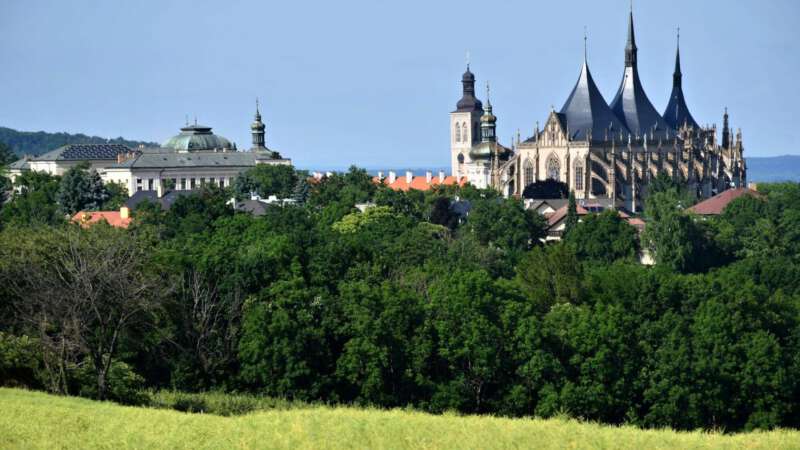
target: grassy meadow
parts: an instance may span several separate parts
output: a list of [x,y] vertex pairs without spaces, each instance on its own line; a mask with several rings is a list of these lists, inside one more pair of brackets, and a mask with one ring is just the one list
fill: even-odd
[[758,449],[800,448],[800,432],[784,430],[728,435],[697,432],[686,433],[667,430],[642,430],[631,427],[613,427],[562,419],[510,419],[482,416],[433,415],[399,410],[380,410],[318,406],[261,411],[241,416],[227,417],[149,408],[129,407],[77,398],[55,396],[37,392],[2,388],[0,394],[0,448],[164,448],[209,449],[236,448],[411,449],[453,448],[462,449],[522,448],[613,448],[617,449],[700,448],[735,448]]

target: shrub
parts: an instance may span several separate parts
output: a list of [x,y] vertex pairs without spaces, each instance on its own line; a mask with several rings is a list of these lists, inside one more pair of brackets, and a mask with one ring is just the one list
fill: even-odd
[[40,376],[41,368],[41,352],[37,339],[26,336],[16,336],[0,332],[0,386],[15,387],[40,388],[42,385]]
[[[120,403],[130,405],[144,405],[150,403],[149,395],[143,390],[144,384],[144,378],[138,374],[126,363],[119,361],[114,361],[111,366],[108,376],[108,399]],[[87,360],[74,371],[73,384],[77,384],[77,390],[80,396],[91,398],[97,398],[97,382],[94,368]]]

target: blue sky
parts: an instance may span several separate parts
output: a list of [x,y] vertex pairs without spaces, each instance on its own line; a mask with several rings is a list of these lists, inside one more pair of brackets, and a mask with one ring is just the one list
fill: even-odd
[[[434,167],[448,164],[448,115],[458,100],[466,50],[471,53],[471,66],[481,86],[489,79],[500,139],[507,142],[518,128],[530,136],[536,121],[544,122],[551,105],[560,109],[578,76],[583,50],[583,29],[587,26],[590,68],[607,101],[611,100],[622,75],[628,0],[538,2],[526,1],[288,1],[71,1],[0,0],[0,126],[29,130],[81,132],[94,135],[161,141],[178,132],[188,114],[247,149],[255,97],[261,98],[269,146],[294,159],[297,166],[313,168],[345,167],[352,163],[372,167]],[[694,117],[701,123],[721,123],[723,107],[728,106],[733,127],[742,127],[748,157],[800,153],[799,29],[800,1],[638,1],[634,4],[640,71],[649,98],[663,112],[671,87],[677,25],[681,27],[681,49],[684,90]]]

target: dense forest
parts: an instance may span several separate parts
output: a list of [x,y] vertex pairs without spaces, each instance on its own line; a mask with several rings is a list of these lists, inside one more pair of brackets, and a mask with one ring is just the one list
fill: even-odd
[[[64,181],[93,175],[80,168],[60,179],[41,175],[22,177],[0,212],[0,382],[130,403],[141,403],[143,388],[252,393],[296,400],[522,416],[563,414],[612,424],[629,423],[641,426],[733,430],[800,426],[800,184],[789,183],[758,186],[760,195],[737,198],[719,218],[703,219],[686,213],[687,194],[667,180],[656,184],[646,206],[647,229],[641,236],[613,211],[571,220],[562,242],[543,245],[544,220],[515,200],[470,187],[398,192],[374,185],[366,171],[354,168],[313,183],[291,168],[259,166],[243,176],[232,192],[211,188],[180,199],[166,212],[149,203],[139,207],[127,231],[101,224],[86,228],[65,223],[64,213],[82,207],[99,207],[111,198],[89,182]],[[294,196],[298,204],[271,208],[260,218],[234,211],[225,202],[237,192],[265,191]],[[637,257],[644,247],[654,254],[656,266],[641,266]],[[454,206],[466,200],[472,206],[466,218]],[[376,205],[361,212],[354,205],[368,202]]]
[[51,133],[40,131],[35,132],[19,131],[10,128],[0,127],[0,143],[4,143],[19,157],[26,155],[37,156],[68,144],[102,144],[107,143],[120,144],[135,148],[141,144],[150,147],[159,145],[153,142],[127,140],[121,137],[113,138],[106,138],[81,134],[71,134],[63,132]]

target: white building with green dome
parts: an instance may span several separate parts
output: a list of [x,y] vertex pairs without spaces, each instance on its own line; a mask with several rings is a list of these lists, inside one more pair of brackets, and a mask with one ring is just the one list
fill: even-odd
[[212,132],[212,127],[195,124],[182,127],[180,133],[166,140],[160,147],[152,148],[141,147],[134,149],[121,145],[67,145],[36,158],[20,161],[10,168],[12,178],[28,170],[48,172],[54,175],[61,175],[71,167],[83,162],[88,162],[91,168],[97,171],[105,182],[117,182],[126,187],[130,196],[141,191],[155,191],[160,198],[167,189],[182,190],[193,190],[205,185],[231,186],[238,175],[245,170],[260,164],[273,164],[290,165],[292,160],[283,158],[279,153],[265,146],[265,128],[257,103],[255,118],[251,126],[252,145],[249,150],[239,151],[231,141]]

